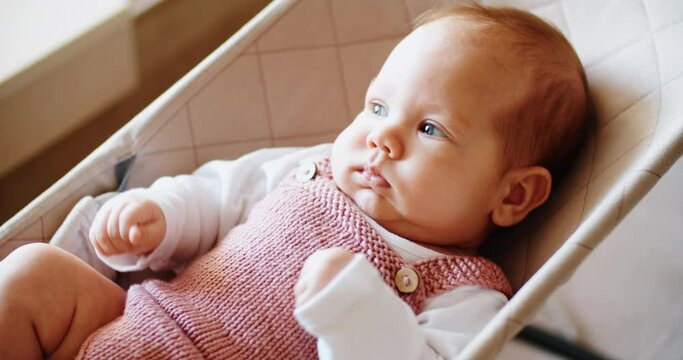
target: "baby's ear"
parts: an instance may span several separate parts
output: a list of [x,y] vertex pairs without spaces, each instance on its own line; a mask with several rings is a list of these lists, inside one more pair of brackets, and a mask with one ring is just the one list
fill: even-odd
[[497,226],[506,227],[514,225],[523,220],[531,211],[544,203],[550,194],[551,186],[551,176],[548,170],[543,167],[537,166],[528,166],[513,169],[509,171],[505,175],[501,181],[498,194],[494,208],[491,215],[492,220]]

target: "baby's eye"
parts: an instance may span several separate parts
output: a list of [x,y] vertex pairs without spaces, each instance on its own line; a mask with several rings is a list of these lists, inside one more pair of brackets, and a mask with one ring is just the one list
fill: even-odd
[[433,136],[442,137],[446,137],[446,135],[439,129],[434,125],[428,122],[423,122],[420,126],[419,131],[428,135]]
[[372,111],[375,115],[383,117],[386,117],[387,115],[387,111],[385,107],[383,105],[379,104],[372,104]]

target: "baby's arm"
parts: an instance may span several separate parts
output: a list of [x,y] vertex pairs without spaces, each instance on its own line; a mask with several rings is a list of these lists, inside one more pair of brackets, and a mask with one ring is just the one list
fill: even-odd
[[90,230],[90,239],[103,262],[118,271],[131,271],[142,270],[149,267],[153,270],[176,269],[195,257],[209,250],[217,238],[222,208],[220,195],[224,190],[222,185],[231,168],[230,163],[213,162],[200,167],[194,174],[160,178],[150,188],[144,189],[137,188],[120,194],[111,199],[98,211]]
[[[118,271],[132,271],[150,268],[154,270],[169,269],[178,269],[191,260],[211,249],[217,240],[223,238],[231,228],[244,221],[252,205],[264,196],[294,167],[302,160],[329,152],[329,144],[308,148],[283,148],[259,150],[232,161],[212,161],[202,166],[192,174],[160,178],[149,189],[134,189],[114,197],[101,209],[96,218],[103,219],[118,215],[118,227],[113,225],[101,226],[97,220],[93,223],[100,228],[93,231],[110,233],[121,241],[110,246],[116,249],[131,250],[125,246],[133,246],[135,241],[129,238],[141,230],[140,245],[131,251],[117,252],[101,248],[101,243],[107,243],[108,238],[98,241],[100,248],[95,247],[99,256],[107,265]],[[141,222],[125,218],[129,206],[121,206],[115,211],[115,204],[120,197],[136,196],[141,213],[148,214],[141,217]],[[162,212],[156,214],[155,203]],[[149,232],[150,238],[145,238],[145,231]],[[109,216],[100,215],[109,211]],[[137,223],[145,226],[133,226]]]
[[[505,296],[493,290],[472,286],[462,286],[443,294],[428,299],[422,312],[416,316],[407,304],[398,298],[392,289],[385,284],[378,271],[361,255],[356,255],[322,288],[318,283],[322,279],[314,275],[313,265],[327,267],[324,260],[307,261],[296,289],[297,303],[295,317],[303,328],[318,339],[318,351],[321,359],[351,358],[402,359],[431,359],[454,358],[464,347],[484,326],[506,302]],[[310,289],[319,288],[316,294],[310,295]]]

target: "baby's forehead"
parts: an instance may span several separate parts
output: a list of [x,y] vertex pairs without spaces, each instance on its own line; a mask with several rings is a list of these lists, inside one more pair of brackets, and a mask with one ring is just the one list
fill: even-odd
[[518,67],[531,65],[519,63],[515,49],[518,41],[514,35],[498,30],[491,26],[482,24],[470,19],[456,16],[447,16],[419,26],[413,31],[417,37],[416,41],[422,42],[426,46],[436,48],[441,52],[440,56],[446,57],[461,56],[484,56],[493,60],[490,66],[501,67],[514,71]]
[[[420,26],[416,31],[423,27],[427,35],[433,34],[438,36],[427,36],[428,41],[432,41],[437,47],[446,44],[450,46],[442,46],[445,57],[460,56],[476,58],[480,69],[494,72],[508,79],[514,79],[514,83],[524,83],[537,76],[541,73],[550,77],[561,74],[563,67],[553,65],[571,61],[571,53],[560,51],[553,51],[558,48],[542,39],[508,30],[502,25],[483,23],[465,17],[453,16],[448,16]],[[447,73],[452,70],[444,69]]]

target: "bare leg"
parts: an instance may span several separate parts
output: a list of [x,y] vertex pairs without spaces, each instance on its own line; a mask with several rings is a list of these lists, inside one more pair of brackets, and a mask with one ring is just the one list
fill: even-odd
[[46,357],[57,359],[71,359],[77,354],[83,341],[94,331],[122,314],[126,295],[122,289],[79,259],[67,252],[56,247],[45,244],[30,244],[16,250],[0,263],[0,334],[0,359],[36,359]]

